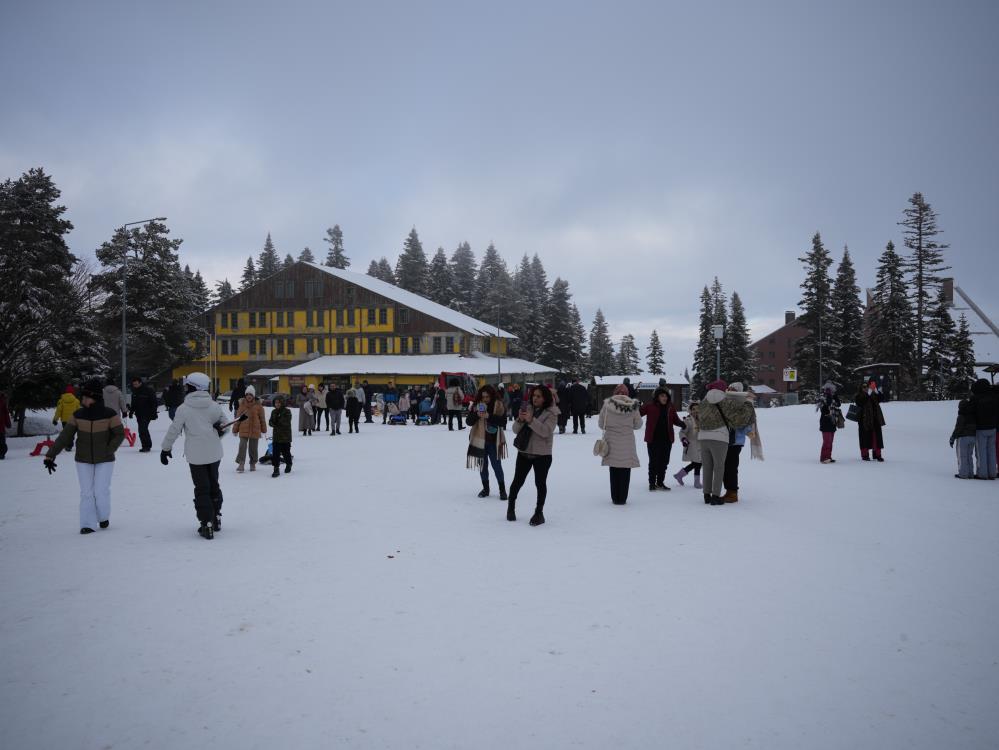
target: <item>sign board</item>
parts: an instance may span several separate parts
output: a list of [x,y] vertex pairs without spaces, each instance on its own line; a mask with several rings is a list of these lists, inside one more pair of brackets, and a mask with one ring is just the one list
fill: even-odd
[[797,382],[797,370],[794,368],[784,368],[783,373],[783,382]]

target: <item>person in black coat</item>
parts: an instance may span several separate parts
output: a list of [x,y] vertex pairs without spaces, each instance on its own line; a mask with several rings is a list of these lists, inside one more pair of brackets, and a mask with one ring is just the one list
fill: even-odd
[[236,387],[232,390],[229,402],[229,410],[234,413],[238,407],[240,402],[245,397],[246,386],[244,378],[238,379]]
[[134,416],[137,420],[139,437],[141,445],[140,452],[151,452],[152,442],[148,428],[149,422],[157,418],[158,404],[155,392],[138,377],[134,377],[131,382],[130,416]]
[[564,434],[566,430],[566,426],[571,412],[571,398],[569,390],[569,384],[564,381],[559,381],[556,391],[556,396],[559,410],[558,421],[558,429],[560,434]]
[[345,400],[343,391],[334,383],[331,383],[325,397],[326,408],[330,410],[330,430],[331,436],[341,434],[340,431],[342,412],[345,407]]
[[859,445],[863,461],[870,461],[869,453],[873,452],[874,461],[883,462],[882,452],[884,445],[882,431],[885,421],[880,405],[881,397],[875,382],[866,383],[861,385],[853,402],[861,409],[858,421],[858,427]]
[[571,410],[573,425],[573,434],[580,432],[585,435],[585,421],[589,401],[587,389],[579,382],[579,378],[574,378],[571,385],[568,390],[569,405]]
[[999,427],[999,392],[984,379],[979,379],[972,386],[971,400],[974,410],[974,420],[976,428],[976,450],[978,462],[976,479],[997,479],[997,458],[996,447],[997,427]]
[[182,379],[175,379],[168,388],[164,399],[171,422],[174,418],[177,410],[184,400],[186,394]]
[[820,413],[820,420],[819,425],[822,436],[822,447],[820,453],[820,462],[826,464],[836,462],[832,457],[832,450],[834,437],[837,427],[836,413],[840,413],[841,402],[836,393],[835,385],[828,383],[823,387],[823,392],[819,399],[817,407]]

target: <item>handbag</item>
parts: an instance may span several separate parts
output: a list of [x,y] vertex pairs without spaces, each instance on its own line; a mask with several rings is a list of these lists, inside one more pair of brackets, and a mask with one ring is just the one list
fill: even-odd
[[530,427],[526,424],[524,424],[521,430],[517,433],[513,443],[516,448],[521,451],[526,451],[532,434]]
[[606,434],[605,432],[603,437],[599,438],[594,442],[593,449],[593,455],[598,457],[605,458],[609,453],[609,445],[605,438]]
[[860,407],[856,404],[851,404],[848,409],[848,411],[845,418],[855,422],[859,422],[860,416]]
[[836,408],[834,416],[835,424],[838,429],[843,429],[845,426],[845,419],[842,412],[840,408]]

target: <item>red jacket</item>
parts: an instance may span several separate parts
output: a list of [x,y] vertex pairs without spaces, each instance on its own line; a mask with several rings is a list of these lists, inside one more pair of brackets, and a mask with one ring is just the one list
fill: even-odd
[[[654,400],[640,407],[640,414],[647,417],[645,427],[645,442],[652,442],[657,424],[663,407],[659,403],[657,399]],[[664,408],[668,409],[667,420],[667,443],[674,443],[674,436],[673,425],[682,428],[686,425],[679,419],[678,415],[670,400]]]

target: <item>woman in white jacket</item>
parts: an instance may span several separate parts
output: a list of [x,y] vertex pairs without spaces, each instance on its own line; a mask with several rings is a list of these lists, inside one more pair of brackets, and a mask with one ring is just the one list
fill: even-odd
[[629,493],[631,469],[640,466],[635,440],[634,432],[642,428],[643,422],[640,410],[641,402],[629,396],[627,386],[619,385],[612,396],[604,401],[598,420],[598,425],[604,432],[604,440],[608,447],[607,455],[602,458],[602,465],[609,467],[611,494],[613,504],[625,504]]
[[172,446],[181,433],[185,434],[184,455],[188,462],[194,486],[194,503],[200,526],[198,533],[206,539],[213,539],[213,532],[221,530],[221,509],[223,498],[219,483],[219,467],[223,454],[221,438],[225,433],[223,426],[229,416],[224,407],[211,398],[209,377],[203,373],[197,372],[188,375],[185,381],[188,392],[166,434],[161,447],[161,463],[167,466],[172,455]]

